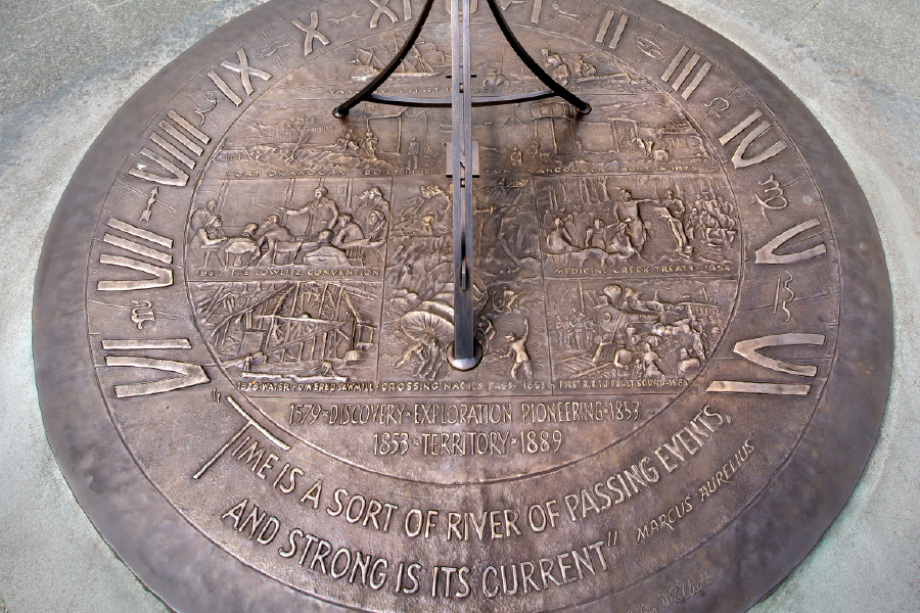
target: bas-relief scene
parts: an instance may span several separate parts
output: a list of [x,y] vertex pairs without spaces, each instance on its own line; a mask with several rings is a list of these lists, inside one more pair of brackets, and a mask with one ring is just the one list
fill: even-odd
[[[560,37],[545,38],[524,30],[519,37],[550,75],[590,101],[595,111],[578,121],[572,107],[556,99],[474,111],[473,139],[480,143],[480,167],[486,172],[552,173],[557,166],[571,172],[718,172],[719,166],[679,107],[658,87],[602,51]],[[233,173],[312,173],[372,175],[419,173],[442,174],[451,129],[449,109],[421,109],[366,103],[357,106],[346,122],[333,118],[328,109],[330,95],[346,97],[364,86],[394,55],[407,31],[402,29],[370,34],[355,45],[323,52],[323,62],[306,62],[263,95],[227,135],[213,161],[212,169]],[[449,94],[449,33],[437,26],[427,30],[380,92],[403,93],[418,97],[443,98]],[[539,90],[542,85],[504,43],[496,26],[489,21],[476,23],[471,44],[477,48],[496,48],[500,51],[474,63],[474,95],[488,96]]]
[[[674,563],[704,550],[780,471],[812,411],[835,347],[826,316],[840,292],[814,297],[799,289],[839,271],[824,245],[827,231],[825,211],[803,221],[780,213],[793,201],[821,211],[823,203],[794,196],[785,166],[765,166],[757,198],[721,166],[719,144],[705,139],[682,105],[712,66],[697,55],[680,71],[688,46],[670,60],[675,39],[660,27],[650,39],[636,34],[641,17],[603,6],[499,0],[508,15],[544,11],[530,21],[559,35],[516,27],[526,48],[556,80],[590,101],[594,112],[582,118],[556,99],[473,111],[481,177],[473,181],[473,275],[475,335],[484,357],[478,369],[458,373],[448,362],[454,335],[453,213],[451,179],[444,175],[451,133],[449,111],[360,104],[344,122],[331,117],[331,109],[380,73],[407,34],[409,3],[380,1],[341,0],[272,24],[297,35],[249,52],[253,66],[277,65],[269,88],[240,110],[192,185],[181,266],[200,338],[159,338],[170,318],[156,294],[136,294],[130,305],[131,339],[103,338],[96,365],[115,419],[127,436],[138,463],[204,535],[260,572],[332,601],[374,610],[599,608],[592,599],[610,592],[614,610],[646,610],[669,589],[685,590],[702,604],[707,573],[696,583]],[[443,97],[449,94],[447,32],[442,23],[426,30],[382,93]],[[497,29],[479,8],[472,46],[490,51],[473,67],[475,96],[530,92],[541,86],[500,42]],[[382,558],[400,583],[369,598],[367,576],[338,574],[337,558],[356,544]],[[143,241],[170,242],[142,225],[161,217],[154,189],[136,226],[110,218],[108,227]],[[111,268],[114,248],[165,263],[172,255],[111,234],[97,263]],[[591,546],[604,562],[569,588],[563,558]],[[429,566],[431,583],[409,599],[399,556]],[[751,282],[739,301],[743,241],[770,282]],[[644,76],[611,56],[629,18],[627,58],[645,53]],[[288,531],[288,553],[256,528],[268,514]],[[242,52],[239,64],[220,63],[225,87],[247,90]],[[440,516],[435,532],[413,541],[406,518]],[[311,544],[330,547],[331,572],[304,565]],[[505,540],[485,544],[481,526],[502,514]],[[473,588],[463,597],[450,588],[450,573],[467,569]],[[376,536],[383,499],[395,511],[392,534]],[[730,162],[757,165],[776,154],[745,155],[751,132]],[[535,508],[553,526],[541,537],[525,532]],[[188,401],[167,406],[156,394],[186,388]],[[527,595],[524,573],[539,564],[542,584]],[[122,291],[125,280],[95,280],[98,292]],[[502,588],[507,570],[520,572],[522,590]],[[162,446],[164,427],[185,437],[174,449]],[[783,416],[777,429],[775,411],[743,409],[772,400]],[[660,570],[674,573],[652,590],[645,581]],[[171,267],[145,289],[172,285]],[[563,37],[568,33],[590,42],[602,17],[596,48]],[[451,517],[474,524],[468,543]],[[327,481],[322,505],[306,488]],[[751,331],[749,307],[768,315]],[[688,516],[700,482],[709,492]],[[327,503],[348,497],[337,517]],[[132,407],[162,406],[169,416]],[[741,313],[732,332],[726,332],[735,308]],[[369,30],[370,34],[349,44],[347,35]]]
[[[718,162],[682,109],[655,85],[608,55],[570,40],[554,37],[546,48],[526,30],[520,34],[552,77],[590,99],[594,112],[580,120],[568,104],[552,100],[474,110],[473,139],[479,143],[481,176],[474,184],[476,332],[488,368],[471,373],[456,372],[447,362],[453,336],[452,203],[445,159],[450,133],[450,111],[361,104],[345,122],[331,117],[327,95],[354,92],[376,75],[403,41],[401,29],[377,32],[347,49],[331,49],[329,61],[306,62],[261,97],[226,134],[197,191],[188,227],[187,270],[199,321],[215,353],[234,378],[244,381],[357,382],[464,380],[541,381],[547,393],[556,379],[618,380],[681,387],[701,370],[722,332],[734,300],[741,242],[738,209]],[[439,27],[418,41],[386,87],[415,95],[448,96],[449,46]],[[509,49],[474,66],[477,93],[503,94],[540,86]],[[501,35],[492,25],[473,30],[477,45],[497,44]]]

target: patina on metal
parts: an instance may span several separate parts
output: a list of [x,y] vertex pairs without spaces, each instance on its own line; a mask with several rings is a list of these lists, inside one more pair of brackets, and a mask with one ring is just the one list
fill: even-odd
[[[453,234],[454,302],[454,343],[447,360],[456,369],[466,371],[476,367],[482,359],[481,347],[476,343],[471,278],[473,274],[471,267],[473,243],[472,190],[473,168],[478,165],[478,153],[472,140],[471,110],[474,105],[471,93],[470,4],[469,0],[451,0],[451,23],[452,93],[450,102],[427,99],[377,96],[375,92],[402,64],[417,40],[434,0],[426,0],[425,6],[409,37],[390,62],[364,89],[345,103],[335,108],[333,115],[339,118],[346,117],[350,109],[363,100],[400,106],[433,108],[450,106],[452,110],[452,131],[451,154],[448,158],[448,177],[458,177],[452,183],[454,209]],[[529,94],[500,97],[479,97],[474,106],[495,106],[532,101],[558,96],[571,103],[580,114],[587,115],[592,107],[555,81],[540,68],[519,44],[494,0],[487,0],[504,37],[521,60],[548,89]]]
[[[72,489],[103,537],[149,587],[177,611],[744,611],[782,580],[816,543],[851,493],[875,440],[887,396],[892,352],[891,301],[882,251],[868,204],[833,143],[798,100],[760,65],[718,35],[657,2],[490,2],[497,21],[473,0],[428,4],[411,0],[272,1],[219,30],[173,62],[118,113],[86,156],[56,211],[37,279],[34,340],[40,401],[50,444]],[[457,325],[453,230],[462,223],[475,340],[482,362],[469,372],[450,366]],[[518,104],[477,108],[464,127],[442,103],[459,93],[451,79],[464,82],[462,111],[485,99],[516,99]],[[467,19],[472,60],[460,68],[451,44],[450,18]],[[523,56],[594,110],[587,116],[563,99],[553,98]],[[330,115],[375,82],[375,93],[339,119]],[[446,175],[448,144],[465,139],[451,163],[456,195]],[[382,97],[430,100],[431,104],[393,106]]]

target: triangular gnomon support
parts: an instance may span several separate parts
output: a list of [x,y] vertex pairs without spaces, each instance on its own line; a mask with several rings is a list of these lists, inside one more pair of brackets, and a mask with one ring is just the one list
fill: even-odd
[[[499,96],[475,97],[470,101],[473,107],[502,105],[533,101],[558,96],[573,105],[579,114],[585,115],[591,112],[591,106],[583,100],[558,83],[540,67],[537,63],[523,48],[511,30],[495,0],[486,0],[496,21],[506,40],[525,65],[547,88],[536,92]],[[336,118],[345,118],[353,107],[362,102],[412,107],[443,108],[451,107],[451,99],[419,98],[379,95],[375,92],[397,69],[407,56],[417,39],[433,5],[434,0],[426,0],[423,10],[408,38],[387,66],[378,73],[361,91],[345,102],[334,109],[333,113]]]

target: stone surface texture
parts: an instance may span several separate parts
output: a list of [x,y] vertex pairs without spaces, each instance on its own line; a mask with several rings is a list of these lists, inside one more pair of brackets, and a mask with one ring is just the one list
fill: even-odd
[[[12,613],[150,613],[168,611],[111,552],[80,509],[60,473],[45,439],[35,388],[31,352],[31,307],[34,277],[45,232],[59,198],[82,156],[115,111],[150,77],[191,44],[260,0],[0,0],[0,208],[0,357],[0,462],[5,468],[0,500],[0,610]],[[920,69],[920,4],[909,0],[665,0],[668,4],[722,33],[768,67],[799,96],[823,124],[852,167],[872,206],[884,246],[893,289],[896,345],[891,395],[876,449],[853,497],[816,549],[783,584],[753,610],[757,613],[901,613],[920,610],[920,481],[916,477],[920,448],[916,443],[920,410],[915,402],[920,384],[920,283]]]

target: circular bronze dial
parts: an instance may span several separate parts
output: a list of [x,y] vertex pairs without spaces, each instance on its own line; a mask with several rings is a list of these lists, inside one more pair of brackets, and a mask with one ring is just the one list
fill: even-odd
[[[869,207],[839,153],[803,105],[757,63],[719,36],[656,2],[509,0],[500,6],[524,47],[551,75],[594,108],[586,117],[558,99],[473,109],[473,133],[480,159],[474,186],[476,331],[483,362],[469,373],[451,369],[448,359],[454,334],[449,110],[361,104],[341,121],[331,111],[376,76],[402,44],[421,8],[420,0],[272,1],[237,19],[189,50],[141,90],[116,116],[86,157],[60,204],[44,251],[35,305],[38,382],[48,436],[68,481],[100,532],[146,584],[179,611],[367,610],[372,611],[744,611],[792,570],[827,528],[854,486],[877,434],[890,374],[892,330],[887,272]],[[380,93],[449,98],[450,36],[444,3],[438,2],[420,39]],[[506,45],[487,8],[473,5],[474,97],[523,94],[543,87]]]

